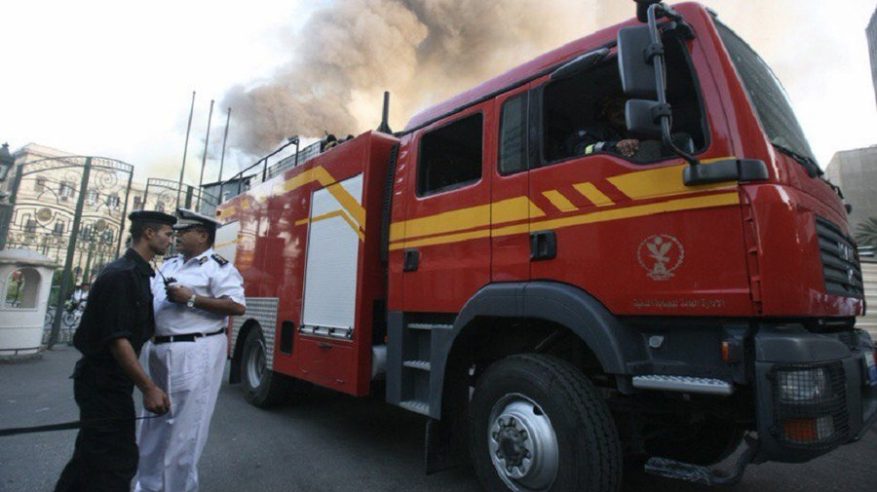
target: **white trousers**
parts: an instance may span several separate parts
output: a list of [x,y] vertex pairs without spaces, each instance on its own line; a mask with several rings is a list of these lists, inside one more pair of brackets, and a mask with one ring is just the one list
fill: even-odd
[[[141,355],[141,361],[153,381],[168,394],[171,402],[171,411],[164,416],[139,421],[137,438],[140,452],[140,458],[135,484],[135,492],[186,492],[197,491],[199,487],[197,465],[207,440],[209,427],[221,384],[226,358],[227,340],[224,335],[197,338],[194,342],[177,342],[155,345],[151,342],[144,345]],[[144,409],[143,415],[154,415]]]

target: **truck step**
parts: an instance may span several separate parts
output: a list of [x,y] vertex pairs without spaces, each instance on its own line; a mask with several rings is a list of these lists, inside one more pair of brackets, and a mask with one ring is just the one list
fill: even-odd
[[429,416],[429,404],[425,402],[417,400],[407,400],[401,402],[399,406],[410,411]]
[[703,485],[708,486],[713,485],[713,481],[711,478],[712,473],[710,469],[704,466],[682,463],[673,460],[661,458],[650,458],[645,466],[646,473],[666,478],[681,480]]
[[683,376],[655,375],[643,375],[633,377],[633,386],[640,389],[670,391],[692,393],[720,395],[724,396],[731,395],[734,390],[732,384],[719,379],[704,378]]
[[730,469],[722,470],[714,466],[713,468],[687,463],[665,458],[653,457],[646,462],[644,469],[646,473],[667,478],[682,480],[708,486],[723,485],[734,485],[740,481],[746,468],[752,461],[757,452],[759,445],[758,441],[747,435],[744,439],[744,450]]
[[406,326],[411,329],[423,330],[444,329],[449,330],[453,329],[453,325],[449,324],[420,323],[410,323]]
[[[709,467],[679,462],[674,460],[662,458],[650,458],[645,466],[646,473],[667,478],[686,481],[706,486],[725,485],[730,485],[738,482],[741,477],[735,476],[736,469],[726,474],[710,469]],[[742,469],[739,473],[742,475]]]
[[431,365],[429,361],[421,360],[408,360],[403,362],[403,366],[405,367],[427,371],[431,371]]

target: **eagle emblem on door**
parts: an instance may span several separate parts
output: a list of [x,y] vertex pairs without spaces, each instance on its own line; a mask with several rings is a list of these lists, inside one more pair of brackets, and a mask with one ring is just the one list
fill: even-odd
[[638,262],[647,273],[647,276],[656,281],[668,280],[673,277],[674,273],[683,263],[685,254],[683,245],[676,237],[666,234],[657,234],[648,237],[641,242],[637,251]]

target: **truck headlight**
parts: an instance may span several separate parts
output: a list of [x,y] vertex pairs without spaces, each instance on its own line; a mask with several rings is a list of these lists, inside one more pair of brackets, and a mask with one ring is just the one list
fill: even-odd
[[780,400],[787,402],[799,403],[816,402],[829,397],[829,378],[824,368],[801,368],[803,369],[783,370],[777,372],[777,378]]
[[774,405],[773,411],[775,424],[771,431],[784,445],[812,449],[829,449],[846,440],[850,432],[848,411],[846,401],[846,391],[844,366],[840,360],[816,366],[773,366],[773,373],[769,376],[773,383]]

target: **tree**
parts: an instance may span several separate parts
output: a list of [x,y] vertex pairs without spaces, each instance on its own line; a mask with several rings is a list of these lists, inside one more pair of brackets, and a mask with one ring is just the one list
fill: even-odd
[[860,246],[870,246],[877,247],[877,216],[868,218],[858,225],[855,234],[855,238],[859,245]]

